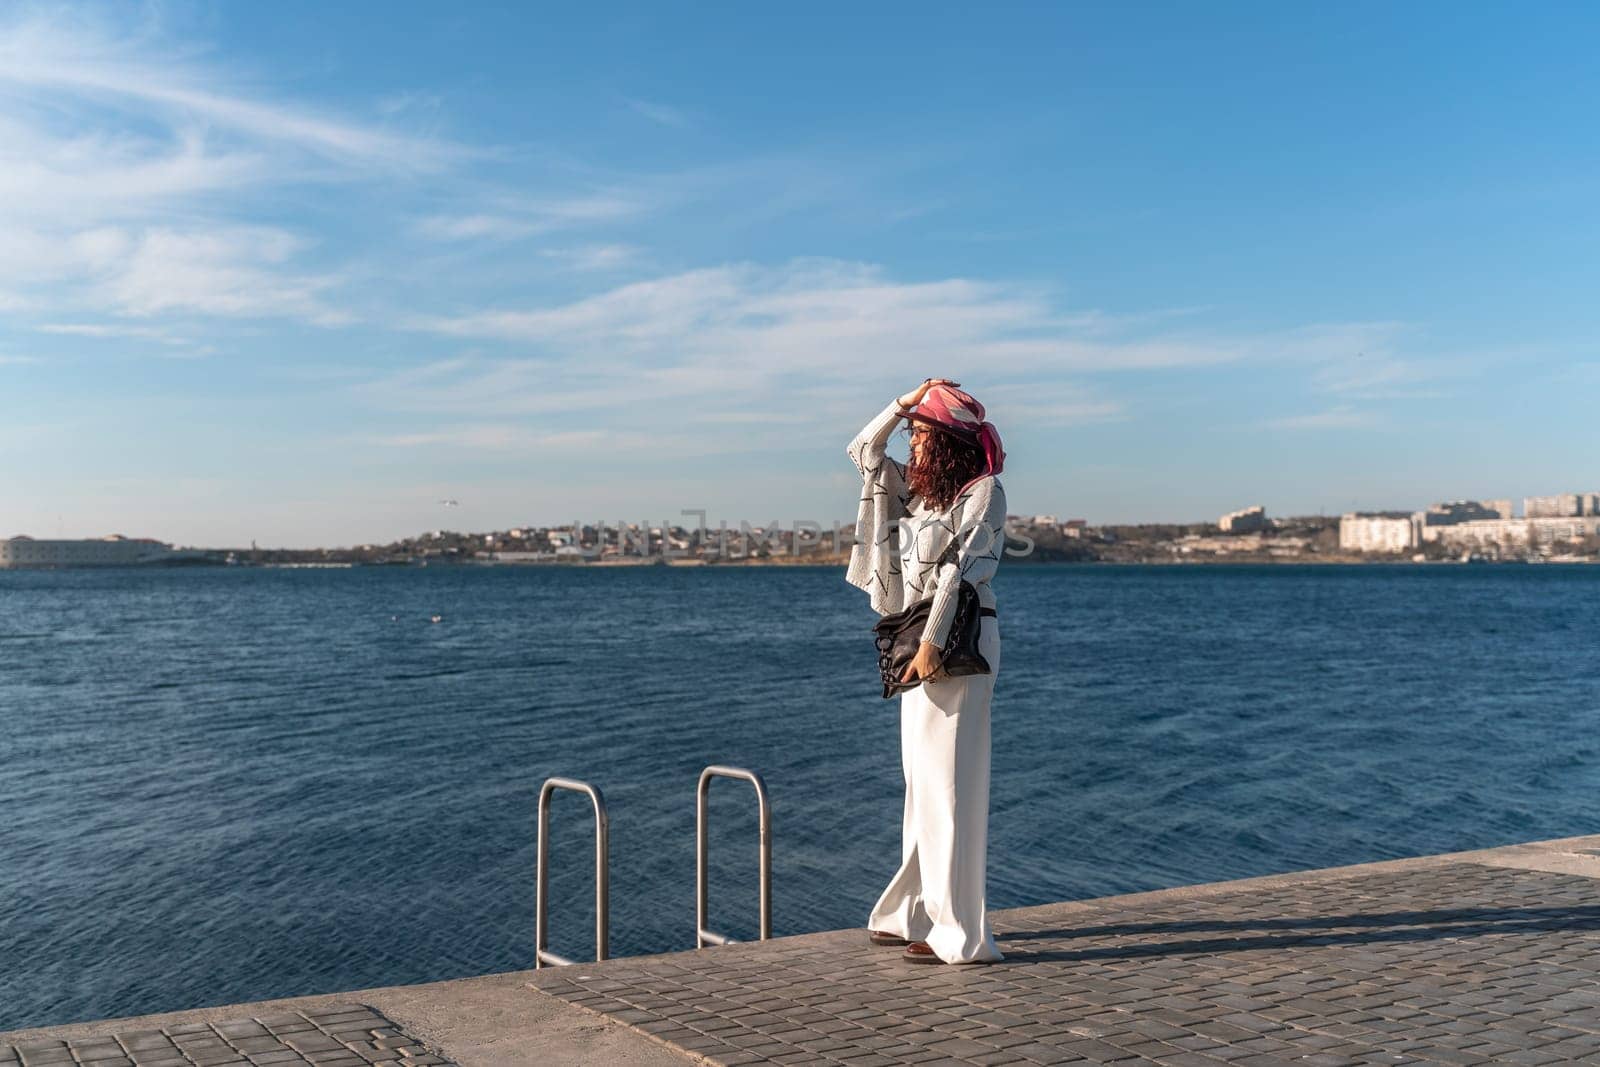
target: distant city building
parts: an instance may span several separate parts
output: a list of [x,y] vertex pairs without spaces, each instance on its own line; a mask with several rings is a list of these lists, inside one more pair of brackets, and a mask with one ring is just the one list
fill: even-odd
[[[1440,528],[1467,522],[1510,518],[1510,501],[1497,501],[1487,504],[1476,501],[1454,501],[1432,505],[1428,508],[1415,514],[1420,540],[1426,544],[1438,540]],[[1498,507],[1505,504],[1504,514]]]
[[1589,536],[1600,536],[1600,516],[1574,516],[1570,517],[1541,517],[1505,520],[1484,520],[1463,523],[1439,529],[1437,541],[1450,547],[1464,549],[1493,547],[1506,548],[1524,548],[1548,546],[1558,542],[1578,542]]
[[1416,547],[1419,540],[1417,522],[1412,514],[1401,512],[1382,512],[1378,513],[1349,513],[1341,516],[1339,532],[1341,550],[1357,552],[1402,552]]
[[1509,499],[1484,500],[1483,505],[1490,510],[1496,513],[1497,517],[1508,520],[1514,518],[1513,502]]
[[488,559],[496,562],[511,563],[527,563],[553,561],[558,558],[556,551],[522,550],[478,552],[479,557]]
[[1524,498],[1524,517],[1529,518],[1562,517],[1575,517],[1582,513],[1582,504],[1577,493]]
[[1570,493],[1524,498],[1524,518],[1565,518],[1585,516],[1600,516],[1600,493]]
[[1258,505],[1242,509],[1222,516],[1217,522],[1221,532],[1234,534],[1258,532],[1266,528],[1268,524],[1264,506]]
[[1258,534],[1234,535],[1228,536],[1188,534],[1167,543],[1167,550],[1175,554],[1187,556],[1198,555],[1224,556],[1266,553],[1278,557],[1294,557],[1306,552],[1310,539],[1298,537],[1271,537]]
[[68,540],[37,540],[23,535],[0,541],[0,568],[123,566],[170,561],[178,555],[170,545],[151,539],[130,539],[117,534],[98,539]]

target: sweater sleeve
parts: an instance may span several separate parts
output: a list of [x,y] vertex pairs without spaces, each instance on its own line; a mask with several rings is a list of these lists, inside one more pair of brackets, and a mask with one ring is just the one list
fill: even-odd
[[868,592],[873,607],[881,616],[901,609],[905,595],[900,567],[899,523],[906,515],[909,492],[905,480],[905,466],[887,455],[886,444],[895,427],[900,410],[897,402],[891,402],[852,440],[847,450],[863,480],[854,538],[845,580]]
[[948,551],[936,571],[936,585],[922,639],[942,648],[947,640],[955,612],[960,583],[963,579],[976,586],[990,580],[996,572],[1004,548],[1005,494],[996,477],[988,476],[977,481],[962,496],[960,525]]
[[901,410],[897,400],[891,402],[862,429],[847,447],[847,452],[863,477],[873,475],[885,461],[893,465],[896,473],[903,479],[903,470],[897,462],[887,457],[886,448],[889,439],[898,423]]

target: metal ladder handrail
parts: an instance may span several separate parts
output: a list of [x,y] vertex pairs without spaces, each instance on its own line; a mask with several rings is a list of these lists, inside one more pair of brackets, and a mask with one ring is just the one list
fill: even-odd
[[713,765],[705,768],[700,775],[697,791],[697,857],[696,912],[697,948],[734,943],[734,939],[707,930],[708,891],[707,801],[710,782],[715,776],[749,781],[754,787],[758,803],[760,843],[760,940],[771,939],[771,825],[769,800],[764,781],[759,774],[746,769]]
[[547,899],[548,893],[548,834],[550,797],[558,788],[588,795],[594,808],[596,847],[595,871],[596,899],[596,962],[609,958],[609,823],[603,796],[598,788],[586,782],[553,776],[545,781],[539,793],[536,895],[536,970],[546,965],[565,966],[574,962],[547,949],[548,933]]

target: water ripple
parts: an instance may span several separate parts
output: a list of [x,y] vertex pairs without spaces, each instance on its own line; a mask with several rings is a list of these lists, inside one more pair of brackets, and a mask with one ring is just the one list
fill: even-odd
[[[693,944],[693,783],[707,762],[746,764],[764,772],[774,799],[777,933],[859,925],[898,856],[900,789],[896,706],[877,697],[865,599],[831,568],[376,569],[331,571],[233,570],[0,573],[8,652],[0,662],[0,824],[0,1029],[525,968],[532,962],[535,793],[549,774],[589,778],[605,788],[612,818],[613,953],[674,950]],[[1001,907],[1588,832],[1600,766],[1592,728],[1600,708],[1600,568],[1006,568],[998,581],[1005,655],[995,706],[990,901]],[[755,934],[756,822],[747,787],[729,781],[711,791],[713,924],[738,937]],[[592,924],[589,821],[581,798],[559,796],[555,808],[552,943],[581,958]]]

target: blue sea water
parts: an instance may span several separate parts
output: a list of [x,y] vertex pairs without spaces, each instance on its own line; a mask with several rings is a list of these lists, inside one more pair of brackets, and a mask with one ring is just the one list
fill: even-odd
[[[774,803],[775,927],[779,935],[859,924],[898,860],[900,788],[895,705],[878,697],[868,605],[837,568],[448,568],[340,570],[234,569],[0,572],[0,1030],[278,996],[426,981],[532,966],[536,794],[547,775],[579,776],[602,787],[610,803],[614,956],[693,947],[694,783],[706,763],[742,764],[764,773]],[[995,698],[990,906],[1003,907],[1582,833],[1599,830],[1600,567],[1014,567],[996,578],[1005,656]],[[756,817],[748,786],[722,781],[712,787],[712,926],[738,937],[755,934]],[[592,951],[591,821],[581,798],[558,795],[553,815],[552,948],[578,959]]]

